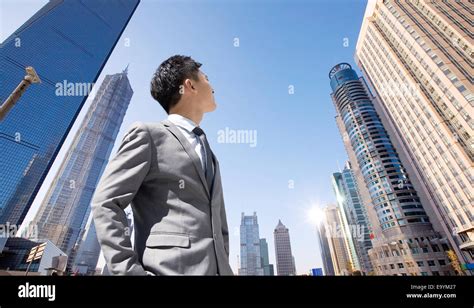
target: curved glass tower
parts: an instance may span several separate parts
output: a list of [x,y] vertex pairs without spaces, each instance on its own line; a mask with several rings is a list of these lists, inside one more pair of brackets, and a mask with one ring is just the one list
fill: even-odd
[[341,121],[341,131],[347,134],[347,150],[353,152],[357,164],[369,193],[371,202],[368,209],[371,213],[371,225],[377,224],[378,234],[374,234],[373,247],[369,252],[370,257],[375,273],[383,275],[446,275],[450,273],[447,257],[443,250],[449,250],[447,244],[440,240],[439,235],[435,232],[405,169],[378,115],[372,102],[373,98],[363,78],[359,78],[348,63],[340,63],[332,68],[329,74],[330,84],[333,91],[331,95]]

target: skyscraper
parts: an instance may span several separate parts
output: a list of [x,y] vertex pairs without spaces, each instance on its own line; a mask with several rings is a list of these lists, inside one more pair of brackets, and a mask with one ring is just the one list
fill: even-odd
[[282,223],[280,219],[274,231],[275,254],[276,258],[277,274],[279,276],[289,276],[296,275],[296,268],[294,258],[292,254],[289,231]]
[[326,224],[322,221],[317,225],[317,229],[316,229],[319,241],[319,245],[321,257],[323,263],[324,275],[327,276],[335,276],[334,265],[331,256],[331,249],[329,245],[329,241],[328,234],[326,231]]
[[348,215],[348,211],[346,211],[344,201],[343,199],[344,193],[343,181],[341,173],[334,173],[332,176],[332,183],[337,199],[339,222],[338,228],[340,228],[342,240],[345,242],[345,247],[347,251],[347,255],[349,259],[350,265],[350,270],[356,270],[360,271],[361,269],[359,261],[359,257],[356,250],[354,241],[357,241],[357,236],[356,232],[359,230],[353,227],[358,227],[353,225],[349,224]]
[[43,82],[29,87],[17,103],[0,123],[0,166],[2,173],[0,180],[0,223],[21,224],[58,152],[83,105],[93,85],[139,3],[139,0],[121,1],[89,0],[78,1],[70,0],[51,0],[24,24],[0,45],[0,78],[2,82],[0,89],[0,101],[2,102],[9,96],[25,75],[25,67],[33,66]]
[[261,237],[260,242],[260,253],[262,261],[261,262],[265,277],[266,276],[274,276],[274,271],[273,264],[270,264],[269,259],[268,245],[266,239]]
[[369,250],[369,254],[375,273],[385,275],[434,275],[449,274],[451,269],[447,255],[444,250],[449,250],[447,243],[441,237],[438,230],[434,230],[429,218],[409,177],[374,107],[373,98],[363,78],[359,78],[348,63],[340,63],[331,69],[329,75],[332,91],[331,95],[337,112],[336,120],[343,136],[350,160],[355,158],[354,164],[358,164],[363,179],[370,195],[371,202],[366,206],[370,223],[373,228],[374,236],[372,240],[373,249]]
[[392,136],[402,161],[409,161],[413,167],[407,171],[419,178],[418,190],[427,196],[426,203],[432,208],[460,261],[474,266],[474,193],[473,189],[474,131],[474,111],[472,23],[472,4],[467,1],[372,1],[368,3],[356,49],[355,59],[378,98],[374,103],[387,129]]
[[324,218],[321,223],[321,227],[319,227],[325,231],[321,232],[320,230],[320,234],[325,234],[327,243],[328,243],[330,257],[334,272],[333,275],[350,275],[355,270],[360,270],[355,264],[353,255],[349,246],[348,236],[345,231],[342,215],[343,215],[342,210],[340,207],[334,205],[330,205],[323,209]]
[[345,229],[347,230],[346,234],[349,238],[348,242],[353,261],[357,261],[353,264],[355,269],[368,273],[372,272],[372,266],[368,255],[368,251],[372,246],[370,236],[372,233],[365,206],[362,202],[354,176],[350,166],[350,162],[347,162],[343,170],[333,174],[333,187],[336,195],[336,199],[340,210]]
[[264,276],[264,271],[262,263],[259,232],[257,216],[255,211],[252,216],[246,216],[243,212],[241,217],[240,234],[240,258],[241,266],[238,271],[239,275],[246,276]]
[[95,255],[92,259],[88,257],[91,273],[95,271],[95,267],[100,251],[97,239],[90,217],[90,203],[98,181],[106,165],[125,114],[133,93],[127,75],[127,68],[121,73],[106,76],[97,93],[83,121],[79,130],[76,134],[63,162],[38,211],[34,221],[38,228],[39,237],[49,239],[69,256],[68,265],[72,265],[79,248],[79,244],[86,231],[90,231],[89,239],[85,242],[88,248],[88,255]]

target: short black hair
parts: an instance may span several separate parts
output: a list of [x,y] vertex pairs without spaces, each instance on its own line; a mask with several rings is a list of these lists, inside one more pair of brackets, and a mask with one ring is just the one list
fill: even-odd
[[202,64],[197,62],[188,56],[174,55],[160,64],[153,76],[150,89],[152,97],[160,103],[167,113],[169,113],[170,108],[177,104],[181,95],[179,90],[185,79],[190,78],[197,80],[199,79],[198,72]]

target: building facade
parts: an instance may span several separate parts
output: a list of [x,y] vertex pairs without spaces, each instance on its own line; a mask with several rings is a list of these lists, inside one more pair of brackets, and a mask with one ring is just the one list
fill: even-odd
[[420,179],[420,191],[427,195],[427,202],[440,222],[453,249],[462,264],[474,266],[474,174],[473,170],[474,150],[474,116],[473,62],[472,5],[466,1],[425,1],[421,0],[407,1],[381,0],[368,2],[356,49],[355,60],[377,96],[376,106],[390,133],[397,141],[401,158],[411,162],[413,169],[411,173]]

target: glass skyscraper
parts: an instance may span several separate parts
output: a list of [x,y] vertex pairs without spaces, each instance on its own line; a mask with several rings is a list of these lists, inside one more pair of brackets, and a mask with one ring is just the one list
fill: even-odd
[[346,150],[352,153],[348,156],[355,159],[354,164],[358,164],[361,174],[370,195],[371,203],[366,205],[371,226],[374,227],[373,248],[368,251],[375,273],[382,275],[440,275],[449,274],[451,270],[447,256],[443,250],[449,250],[447,243],[433,227],[416,191],[375,109],[370,92],[363,78],[359,78],[350,65],[346,63],[341,63],[332,68],[329,75],[332,91],[331,96],[337,111],[337,119],[339,127],[345,139]]
[[351,253],[352,257],[355,261],[353,265],[355,269],[368,273],[372,272],[372,266],[368,255],[368,251],[372,246],[370,237],[372,232],[365,208],[360,197],[359,190],[348,161],[343,170],[333,174],[333,185],[337,202],[342,214]]
[[[80,243],[83,236],[85,244],[83,252],[90,257],[82,256],[84,262],[89,263],[90,273],[94,272],[100,251],[97,239],[90,215],[90,203],[98,181],[107,163],[129,103],[133,94],[127,75],[127,69],[120,73],[106,76],[99,89],[71,145],[59,170],[40,207],[34,220],[34,224],[38,227],[39,238],[45,238],[51,241],[69,256],[68,265],[72,265],[79,249]],[[85,231],[89,231],[89,236],[85,236]],[[95,255],[92,259],[89,255]]]
[[[83,105],[93,84],[97,79],[107,60],[139,3],[139,0],[116,1],[100,0],[51,0],[24,24],[0,45],[0,81],[0,101],[3,102],[13,91],[25,75],[25,67],[33,66],[43,83],[31,85],[0,124],[0,171],[0,223],[21,224],[58,152]],[[93,173],[101,172],[98,167]],[[78,185],[87,179],[80,179]],[[104,147],[101,154],[106,152]]]
[[274,269],[273,264],[270,264],[269,259],[269,255],[268,246],[267,242],[265,238],[261,238],[263,239],[260,239],[260,253],[262,260],[262,266],[264,270],[264,275],[267,276],[274,276]]
[[241,217],[240,234],[240,260],[241,266],[238,271],[239,275],[246,276],[264,276],[264,270],[262,266],[262,262],[259,233],[258,222],[256,212],[251,216],[246,216],[243,212]]

